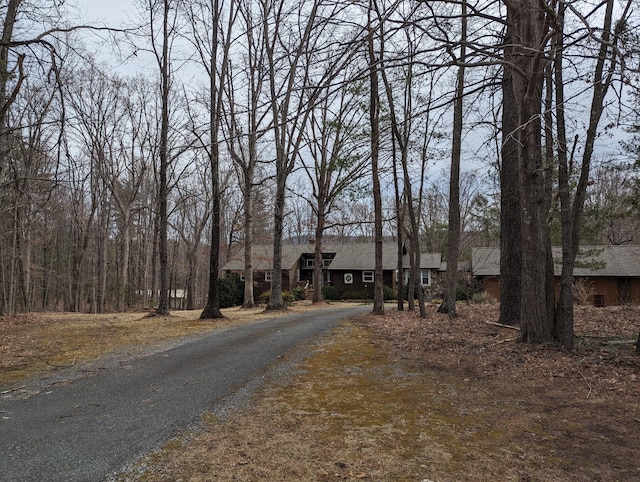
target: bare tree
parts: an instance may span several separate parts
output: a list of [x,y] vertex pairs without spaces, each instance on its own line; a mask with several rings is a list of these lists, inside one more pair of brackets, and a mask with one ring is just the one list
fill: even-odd
[[[237,13],[236,1],[211,0],[203,2],[193,2],[186,6],[187,15],[191,26],[192,42],[198,54],[199,62],[204,68],[207,75],[209,94],[208,102],[209,120],[208,141],[200,140],[206,150],[210,161],[211,189],[211,246],[209,268],[209,285],[207,303],[201,315],[201,319],[214,319],[223,318],[220,308],[219,294],[221,197],[220,190],[220,137],[223,120],[224,85],[229,67],[229,59],[232,36],[232,29]],[[226,14],[226,29],[224,28]]]
[[244,24],[243,37],[246,41],[246,53],[243,57],[244,66],[242,73],[246,83],[244,96],[240,87],[234,84],[233,65],[229,66],[229,74],[225,80],[226,86],[224,90],[228,98],[228,110],[225,116],[226,139],[229,152],[237,170],[240,187],[243,196],[244,244],[244,294],[243,309],[255,308],[254,289],[254,280],[252,262],[252,252],[254,233],[255,190],[259,181],[256,178],[259,156],[258,143],[267,131],[266,126],[268,110],[261,109],[261,96],[265,85],[267,73],[265,62],[264,36],[262,31],[263,23],[255,20],[254,1],[244,0],[238,4],[238,10]]
[[545,49],[549,41],[553,16],[546,7],[546,3],[534,4],[517,0],[507,0],[507,24],[511,32],[512,48],[505,49],[505,69],[511,76],[511,85],[517,110],[517,129],[513,134],[517,142],[522,208],[522,263],[521,290],[528,295],[521,298],[521,337],[523,341],[536,343],[550,341],[552,337],[553,315],[553,269],[547,215],[546,183],[550,172],[543,160],[541,119],[545,60]]
[[[518,152],[518,142],[516,136],[518,125],[518,110],[513,85],[513,76],[512,69],[505,66],[503,70],[502,85],[502,113],[501,126],[502,138],[500,154],[501,158],[500,167],[500,274],[500,323],[507,325],[515,325],[520,323],[521,315],[521,299],[522,257],[521,241],[522,237],[521,180]],[[506,59],[513,56],[513,26],[508,23],[505,28],[504,46]]]
[[[327,30],[332,26],[330,22],[343,7],[324,0],[291,3],[268,0],[261,0],[263,32],[267,63],[268,100],[272,117],[271,133],[274,144],[276,189],[274,199],[274,239],[272,287],[267,309],[276,310],[284,308],[284,301],[282,297],[282,242],[287,180],[297,161],[304,138],[303,134],[312,110],[327,83],[331,81],[353,56],[355,51],[351,47],[328,42]],[[323,52],[334,52],[329,70],[317,73],[317,66],[308,61],[314,58],[311,52]],[[293,21],[296,27],[292,30],[286,27],[286,21]]]
[[6,135],[5,145],[10,149],[6,152],[3,194],[0,198],[0,209],[6,210],[6,220],[12,221],[3,227],[11,232],[11,239],[6,246],[10,248],[11,258],[8,274],[5,278],[8,282],[8,292],[5,297],[6,307],[10,314],[15,314],[19,305],[23,311],[32,311],[35,305],[35,290],[33,273],[35,264],[35,245],[41,241],[37,238],[41,222],[42,210],[49,200],[56,183],[50,173],[55,172],[55,158],[50,155],[51,147],[55,141],[56,122],[52,115],[52,106],[55,96],[55,90],[34,79],[35,83],[25,80],[25,88],[17,95],[7,119],[11,126],[24,126]]
[[[0,39],[0,141],[4,141],[6,134],[6,125],[7,113],[16,98],[24,80],[23,63],[24,65],[24,55],[18,55],[15,67],[10,72],[9,67],[10,47],[17,18],[19,8],[21,4],[21,0],[10,0],[7,4],[6,11],[2,27],[2,36]],[[9,79],[15,76],[16,70],[18,75],[11,92],[8,92],[9,84]],[[5,156],[7,148],[5,144],[0,147],[0,154]],[[0,175],[2,171],[2,162],[0,162]]]
[[462,1],[460,19],[461,23],[460,44],[458,58],[453,60],[458,64],[456,82],[456,94],[454,102],[452,141],[450,178],[449,189],[449,222],[447,256],[446,254],[447,269],[445,274],[444,293],[443,302],[439,308],[439,312],[448,313],[451,318],[457,316],[456,304],[458,279],[458,264],[460,249],[460,167],[462,144],[463,118],[463,102],[465,90],[465,72],[467,32],[467,1]]
[[[402,197],[404,201],[403,206],[410,225],[408,236],[409,241],[410,273],[409,279],[413,289],[409,291],[409,310],[413,308],[413,293],[417,292],[420,316],[426,318],[426,310],[423,290],[421,285],[420,266],[420,253],[419,220],[416,210],[422,200],[415,201],[409,170],[410,145],[413,128],[413,118],[415,114],[413,110],[414,68],[414,58],[416,46],[409,32],[405,30],[405,37],[406,47],[408,51],[406,63],[402,68],[403,86],[400,100],[401,106],[401,115],[396,112],[395,102],[392,85],[388,78],[386,66],[384,59],[384,37],[382,42],[380,72],[384,85],[389,108],[389,113],[393,138],[400,152],[400,165],[402,169],[404,187]],[[424,172],[420,171],[420,194],[424,181]],[[382,30],[383,22],[379,18]],[[400,269],[399,276],[404,275]],[[384,31],[380,36],[384,36]]]
[[375,41],[378,36],[377,32],[380,27],[374,20],[374,10],[379,14],[375,17],[380,18],[378,6],[376,0],[370,0],[367,15],[367,60],[369,68],[370,106],[369,105],[372,178],[374,205],[374,217],[375,269],[373,306],[372,313],[378,315],[384,315],[383,276],[382,251],[383,243],[383,223],[382,202],[379,167],[380,141],[380,102],[379,79],[380,60],[379,53],[376,49]]
[[619,245],[640,243],[640,220],[638,208],[637,178],[633,169],[616,163],[612,165],[605,163],[592,170],[590,177],[591,181],[585,200],[582,227],[580,236],[583,244],[606,244]]
[[553,332],[554,337],[563,347],[572,348],[574,335],[573,312],[573,270],[580,243],[580,232],[588,184],[590,183],[590,169],[599,123],[605,108],[605,98],[614,78],[615,71],[620,60],[617,49],[622,36],[628,25],[628,17],[633,2],[628,1],[617,22],[613,22],[614,6],[613,0],[608,0],[606,4],[593,81],[593,92],[578,184],[572,201],[569,194],[570,166],[574,161],[575,144],[569,156],[565,123],[563,61],[564,38],[562,29],[566,11],[564,3],[559,5],[558,18],[559,25],[554,44],[555,50],[555,85],[558,126],[559,194],[561,209],[562,243],[562,268],[559,299],[557,304]]
[[[194,175],[194,181],[188,184],[184,182],[177,188],[178,198],[176,202],[176,221],[172,224],[182,240],[187,264],[185,287],[186,291],[186,310],[192,310],[196,308],[197,283],[200,260],[200,252],[204,238],[204,232],[210,222],[211,214],[211,194],[207,187],[210,180],[205,177],[209,174],[209,170],[197,165]],[[193,164],[202,162],[196,159]]]
[[[309,188],[305,186],[300,195],[304,196],[311,207],[315,218],[314,247],[313,303],[322,302],[323,240],[325,230],[332,228],[334,220],[331,215],[335,202],[362,176],[368,163],[367,155],[363,151],[362,119],[365,113],[361,108],[362,89],[358,86],[346,86],[349,78],[345,78],[345,87],[340,87],[332,95],[333,86],[326,86],[324,94],[312,111],[311,117],[305,137],[310,153],[309,160],[303,158],[302,163],[304,170],[311,185],[311,197],[304,194]],[[352,73],[345,70],[345,77]]]
[[169,268],[168,229],[169,223],[168,202],[170,190],[169,178],[172,161],[172,155],[170,146],[171,114],[172,101],[171,90],[174,74],[171,59],[173,45],[178,34],[180,0],[144,0],[143,6],[148,19],[147,26],[149,30],[146,34],[150,43],[149,47],[158,70],[158,87],[160,103],[160,108],[158,148],[158,164],[153,167],[157,169],[157,198],[156,229],[158,245],[157,250],[159,262],[159,293],[158,304],[155,311],[156,315],[169,315]]

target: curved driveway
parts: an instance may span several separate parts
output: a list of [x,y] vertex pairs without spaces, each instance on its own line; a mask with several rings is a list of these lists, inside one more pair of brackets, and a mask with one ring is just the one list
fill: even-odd
[[42,388],[27,399],[20,399],[14,392],[0,395],[0,481],[97,481],[105,479],[142,455],[159,447],[164,441],[183,432],[206,411],[232,409],[229,396],[241,389],[257,385],[256,379],[261,378],[277,359],[300,344],[329,330],[346,317],[369,311],[369,306],[308,312],[209,333],[169,349],[137,358],[127,360],[64,384],[55,384]]

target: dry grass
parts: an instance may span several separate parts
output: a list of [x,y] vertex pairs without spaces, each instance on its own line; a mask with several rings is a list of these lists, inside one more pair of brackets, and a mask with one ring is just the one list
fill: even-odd
[[[201,429],[168,442],[162,450],[140,461],[133,470],[120,476],[117,480],[164,481],[262,480],[277,481],[460,481],[606,481],[613,480],[640,481],[640,359],[629,342],[640,330],[640,307],[576,308],[577,347],[571,354],[549,346],[532,346],[516,343],[517,332],[486,323],[497,320],[497,304],[461,305],[460,316],[453,321],[430,306],[427,320],[418,318],[415,313],[389,311],[385,317],[366,316],[346,322],[321,340],[290,377],[269,382],[254,395],[254,404],[219,421],[214,414],[204,414]],[[91,356],[120,347],[159,342],[159,338],[182,335],[255,320],[254,316],[270,316],[274,314],[228,314],[228,320],[213,323],[197,320],[194,314],[178,314],[172,319],[141,319],[139,315],[94,320],[68,315],[39,323],[39,328],[23,326],[21,333],[30,339],[11,343],[26,347],[52,345],[51,358],[67,363],[82,352],[81,347],[73,348],[74,330],[85,330],[77,339],[96,346]],[[18,335],[4,326],[0,334],[4,338]]]
[[204,430],[167,446],[152,458],[140,462],[137,472],[123,475],[121,480],[163,481],[256,480],[286,481],[291,480],[328,481],[338,480],[411,481],[531,481],[640,480],[640,399],[638,358],[629,343],[608,345],[604,340],[627,338],[640,327],[639,309],[578,310],[577,328],[590,336],[601,335],[603,342],[580,347],[572,354],[549,347],[532,347],[513,342],[514,331],[485,323],[497,319],[497,306],[476,305],[460,308],[461,316],[453,321],[431,309],[427,320],[418,319],[415,314],[391,312],[384,317],[367,316],[343,325],[320,343],[293,378],[269,385],[257,394],[253,406],[222,421],[207,416]]
[[[0,318],[0,386],[9,384],[31,376],[92,360],[114,351],[133,351],[190,335],[226,328],[240,324],[254,322],[288,313],[265,312],[263,308],[245,310],[232,308],[221,310],[226,318],[218,320],[199,320],[200,311],[173,311],[169,317],[155,316],[149,318],[148,313],[90,314],[68,313],[34,313]],[[289,313],[316,309],[308,303],[302,302],[290,308]]]

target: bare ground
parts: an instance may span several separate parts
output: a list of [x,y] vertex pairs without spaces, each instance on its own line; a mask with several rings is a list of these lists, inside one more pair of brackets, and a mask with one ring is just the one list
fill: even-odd
[[[254,404],[222,421],[205,413],[201,429],[169,442],[161,451],[146,458],[118,480],[172,481],[247,480],[304,480],[447,481],[470,480],[552,481],[640,481],[640,358],[632,346],[640,330],[640,306],[602,308],[576,307],[577,348],[569,354],[551,346],[530,346],[515,342],[517,331],[486,323],[498,320],[497,305],[460,305],[460,316],[452,320],[430,308],[426,321],[412,313],[389,310],[384,317],[365,316],[346,323],[314,346],[311,354],[287,380],[275,380],[256,393]],[[0,329],[4,356],[6,330]]]

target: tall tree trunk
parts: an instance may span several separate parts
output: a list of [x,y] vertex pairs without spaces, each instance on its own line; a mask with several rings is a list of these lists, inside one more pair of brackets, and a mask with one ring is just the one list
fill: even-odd
[[[611,83],[617,63],[615,49],[619,37],[613,34],[613,16],[614,4],[613,0],[607,0],[600,45],[593,82],[593,91],[589,121],[582,158],[580,175],[572,206],[569,188],[570,173],[567,155],[567,147],[566,130],[564,122],[564,97],[562,69],[563,38],[561,32],[556,35],[555,79],[556,89],[556,116],[558,120],[559,193],[561,205],[562,243],[562,269],[560,295],[555,314],[554,338],[566,348],[572,348],[574,336],[573,307],[573,272],[580,243],[580,232],[585,199],[589,178],[591,162],[599,123],[604,109],[604,100]],[[633,4],[629,0],[617,25],[626,25],[625,19]],[[564,4],[559,4],[559,17],[564,18]],[[609,68],[605,73],[606,61],[609,60]],[[571,153],[572,162],[575,149],[575,143]]]
[[397,282],[396,288],[397,294],[397,307],[398,311],[404,311],[404,254],[405,250],[404,243],[404,229],[402,199],[399,184],[395,137],[393,140],[393,153],[392,157],[393,163],[393,178],[394,184],[395,206],[397,229],[397,266],[396,270]]
[[[6,12],[2,27],[2,35],[0,39],[0,140],[3,142],[0,146],[0,155],[6,155],[8,146],[5,139],[6,133],[6,126],[8,109],[15,99],[17,92],[15,89],[11,95],[7,95],[7,86],[9,79],[13,77],[8,70],[10,53],[10,49],[9,45],[12,39],[14,27],[16,22],[19,8],[23,0],[9,0],[6,8]],[[19,69],[20,77],[18,80],[16,89],[18,89],[23,78],[21,66],[22,60],[18,59],[20,70]],[[1,170],[2,163],[0,163]]]
[[106,228],[109,225],[108,220],[110,216],[108,212],[101,214],[102,220],[101,222],[101,226],[98,231],[97,236],[98,247],[96,252],[97,256],[96,302],[95,311],[98,313],[104,313],[106,310],[107,286],[108,270],[108,247],[107,243],[108,239],[108,234]]
[[[285,307],[282,295],[282,250],[287,178],[293,169],[298,156],[303,138],[303,131],[323,86],[310,87],[309,80],[309,64],[304,64],[302,60],[308,57],[309,42],[315,27],[321,2],[314,0],[305,19],[304,29],[300,38],[296,40],[295,48],[289,52],[285,69],[286,86],[281,86],[276,74],[277,64],[276,47],[281,41],[282,13],[281,2],[275,2],[274,32],[270,31],[269,12],[265,11],[263,19],[263,31],[268,62],[268,69],[270,104],[273,118],[272,127],[275,144],[276,184],[274,215],[273,268],[270,300],[266,310],[279,310]],[[302,98],[296,99],[300,102],[295,106],[294,96],[308,87],[303,106]],[[302,86],[295,82],[302,82]]]
[[[245,40],[247,47],[248,76],[247,121],[248,126],[247,143],[248,158],[241,155],[242,149],[238,149],[240,155],[236,151],[236,134],[242,134],[245,130],[237,125],[235,110],[231,107],[231,111],[227,117],[231,124],[231,134],[228,138],[232,160],[240,167],[243,199],[244,235],[244,273],[245,277],[244,286],[244,298],[242,308],[247,309],[255,308],[254,287],[254,273],[252,265],[252,251],[254,236],[254,184],[255,168],[258,161],[259,118],[260,94],[263,84],[265,72],[264,61],[264,50],[255,45],[260,43],[260,35],[258,26],[254,25],[250,3],[241,3],[238,8],[246,23]],[[227,76],[228,82],[227,95],[232,99],[234,95],[232,76]],[[229,105],[234,106],[235,102],[229,101]]]
[[[282,280],[282,250],[285,200],[286,178],[285,167],[278,162],[275,203],[274,208],[274,230],[272,276],[270,297],[267,308],[269,310],[281,310],[285,308],[284,300],[282,294],[283,289]],[[283,151],[280,156],[284,157]]]
[[218,67],[219,41],[220,25],[222,18],[221,7],[218,0],[214,0],[211,5],[214,25],[212,30],[209,74],[211,103],[210,108],[210,152],[212,191],[211,242],[211,247],[209,269],[209,278],[208,301],[201,315],[201,319],[217,319],[225,317],[220,311],[219,290],[219,281],[221,217],[221,197],[219,173],[220,168],[219,133],[223,108],[223,99],[222,88],[227,74],[231,32],[234,15],[234,3],[230,5],[228,28],[223,46],[221,67]]
[[411,177],[409,171],[409,147],[411,124],[409,120],[412,114],[411,110],[412,100],[412,69],[409,65],[407,76],[404,101],[405,109],[404,115],[405,119],[405,124],[401,132],[393,103],[392,87],[388,81],[383,67],[381,67],[381,73],[385,86],[390,107],[392,129],[397,142],[400,147],[404,187],[404,204],[408,214],[410,226],[409,242],[410,246],[410,281],[413,285],[418,298],[419,313],[422,318],[426,318],[426,309],[424,299],[424,294],[421,283],[420,262],[421,257],[419,224],[412,188]]
[[220,244],[220,197],[219,174],[219,156],[217,140],[212,143],[211,150],[211,160],[212,202],[211,231],[211,250],[209,260],[209,281],[208,298],[206,306],[200,316],[201,319],[214,319],[225,318],[220,310],[219,293],[219,266]]
[[522,203],[522,292],[527,294],[521,298],[521,340],[532,343],[544,343],[552,340],[553,316],[553,303],[549,304],[549,280],[553,280],[553,272],[549,272],[551,261],[550,237],[545,208],[549,205],[545,197],[547,191],[545,185],[547,167],[543,164],[541,125],[542,94],[544,79],[544,53],[549,25],[542,5],[516,0],[507,2],[507,23],[513,26],[514,52],[506,52],[508,68],[512,69],[512,82],[515,100],[519,108],[517,136],[518,141],[519,167],[522,174],[520,187]]
[[379,158],[379,151],[380,135],[379,131],[380,117],[379,85],[378,76],[378,60],[375,53],[374,42],[374,30],[371,17],[373,10],[373,6],[370,0],[368,26],[368,44],[370,88],[370,97],[371,157],[374,205],[375,271],[373,305],[372,314],[384,314],[383,277],[383,267],[382,262],[383,256],[382,201],[378,162]]
[[314,281],[313,303],[319,303],[323,301],[322,291],[323,283],[322,275],[324,267],[323,264],[323,237],[325,221],[325,214],[326,207],[322,201],[325,197],[319,194],[318,199],[318,208],[317,223],[315,232],[314,263],[314,273],[313,277]]
[[[522,239],[521,199],[519,187],[521,183],[518,159],[518,142],[517,138],[518,118],[518,108],[514,94],[512,70],[506,66],[503,68],[502,89],[503,102],[502,111],[502,140],[500,174],[500,315],[499,322],[508,325],[516,325],[520,323],[521,311],[522,251],[521,247]],[[505,50],[505,57],[512,58],[513,26],[508,23],[504,40]]]
[[156,315],[169,315],[169,296],[168,247],[168,178],[169,156],[168,147],[169,113],[170,74],[169,59],[169,0],[164,0],[163,22],[162,53],[160,60],[161,90],[161,124],[159,156],[160,160],[158,199],[159,243],[158,247],[159,263],[159,298]]
[[254,279],[252,263],[253,229],[253,193],[252,178],[247,177],[245,180],[244,201],[244,230],[245,234],[244,271],[245,278],[244,287],[244,299],[242,307],[246,309],[250,309],[255,307],[254,292]]
[[130,212],[122,212],[123,217],[122,224],[120,256],[120,260],[118,268],[120,270],[119,275],[117,299],[117,310],[121,312],[125,311],[127,307],[127,299],[129,280],[129,267],[131,227],[130,226]]
[[[572,255],[573,235],[571,221],[571,200],[569,184],[570,175],[568,159],[566,127],[564,115],[564,92],[562,68],[563,64],[564,36],[562,23],[560,30],[556,32],[553,42],[554,51],[553,70],[555,89],[557,132],[558,186],[558,194],[560,206],[562,248],[562,269],[560,283],[559,297],[556,308],[554,328],[554,337],[564,346],[570,349],[573,343],[573,267],[574,259]],[[561,3],[558,8],[558,18],[564,21],[564,4]]]
[[[2,173],[5,163],[3,158],[8,155],[10,148],[9,137],[7,131],[7,115],[9,108],[15,99],[15,95],[7,95],[7,85],[9,80],[12,76],[8,69],[9,64],[10,50],[9,44],[12,38],[15,24],[21,0],[9,0],[6,8],[6,12],[2,27],[2,36],[0,39],[0,175]],[[3,296],[5,305],[7,310],[10,315],[14,315],[16,311],[15,298],[16,251],[15,250],[16,232],[14,229],[13,246],[13,255],[10,263],[11,267],[9,273],[9,289],[7,295]],[[22,60],[19,58],[20,76],[16,89],[18,88],[23,78],[22,69]]]
[[454,103],[452,142],[450,178],[449,188],[448,245],[446,258],[447,268],[445,273],[444,294],[444,299],[438,311],[442,313],[448,313],[451,318],[457,316],[456,304],[458,280],[458,266],[460,239],[460,169],[462,142],[463,116],[463,103],[465,76],[467,29],[467,8],[466,1],[462,1],[461,9],[461,40],[460,53],[456,84],[456,97]]

